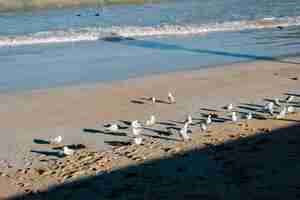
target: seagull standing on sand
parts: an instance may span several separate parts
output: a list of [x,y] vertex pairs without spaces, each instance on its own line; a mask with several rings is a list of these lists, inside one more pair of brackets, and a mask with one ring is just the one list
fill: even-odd
[[70,156],[74,154],[76,152],[74,150],[69,148],[66,146],[64,146],[63,149],[63,154],[67,156]]
[[206,131],[207,129],[207,127],[205,123],[201,123],[201,131]]
[[131,124],[132,128],[141,128],[142,127],[140,123],[139,124],[138,120],[135,120],[134,122],[133,120]]
[[295,111],[295,107],[291,106],[288,106],[287,109],[287,113],[294,113]]
[[266,104],[264,108],[264,110],[268,112],[269,114],[274,115],[274,103],[272,102],[270,102]]
[[233,122],[237,122],[237,117],[236,112],[233,111],[231,115],[231,118]]
[[288,103],[289,103],[293,101],[294,97],[293,95],[290,95],[285,99],[287,104]]
[[138,145],[140,145],[142,142],[142,138],[140,134],[141,134],[142,128],[141,124],[136,120],[131,123],[132,129],[132,133],[134,136],[134,143]]
[[184,125],[184,127],[180,129],[179,133],[180,133],[181,138],[185,141],[190,140],[190,136],[188,134],[188,127],[189,123],[187,121]]
[[156,98],[154,97],[152,97],[151,100],[154,105],[156,102]]
[[277,116],[276,114],[276,119],[281,119],[285,117],[286,115],[287,109],[285,105],[281,110],[279,114]]
[[61,143],[63,138],[61,137],[63,136],[57,136],[57,137],[50,139],[50,143],[53,144],[57,144]]
[[251,120],[253,118],[252,113],[253,112],[248,112],[246,116],[246,120]]
[[141,145],[142,143],[142,137],[135,137],[134,139],[134,143],[137,145]]
[[227,104],[226,108],[228,112],[229,112],[233,110],[233,104],[232,103],[228,105]]
[[112,124],[105,129],[108,131],[113,132],[117,132],[119,129],[118,125],[116,124]]
[[186,121],[187,124],[189,125],[193,123],[191,115],[188,115],[188,117]]
[[156,121],[156,119],[154,115],[151,115],[149,120],[146,121],[146,126],[151,126],[155,125]]
[[212,123],[211,115],[209,114],[206,120],[206,124],[208,125]]
[[173,104],[176,103],[175,98],[170,91],[168,94],[168,98],[169,104]]

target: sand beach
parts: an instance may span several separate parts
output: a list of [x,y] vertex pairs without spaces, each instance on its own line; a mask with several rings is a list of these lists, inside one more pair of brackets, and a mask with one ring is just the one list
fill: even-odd
[[[114,82],[67,86],[0,96],[0,130],[2,134],[0,142],[1,174],[0,181],[2,198],[15,199],[73,199],[85,197],[105,199],[225,199],[229,197],[233,199],[257,199],[289,197],[293,200],[300,195],[297,168],[299,161],[297,157],[299,138],[299,95],[300,59],[296,57],[267,61],[260,61],[240,63],[198,70],[167,73]],[[283,101],[289,95],[294,95],[295,99],[291,103],[297,111],[278,121],[260,109],[267,103],[277,97]],[[132,136],[129,125],[134,120],[145,122],[150,115],[155,115],[157,119],[156,125],[143,129],[143,145],[131,144]],[[184,143],[177,133],[188,115],[193,116],[193,123],[190,128],[192,140]],[[75,155],[58,158],[55,153],[64,145],[79,145],[86,147],[76,151]],[[104,125],[108,123],[116,123],[124,127],[120,134],[106,133]],[[222,106],[233,103],[239,119],[237,123],[232,123],[230,116]],[[214,114],[213,122],[206,131],[201,131],[200,124],[208,114]],[[63,138],[62,144],[54,146],[37,141],[47,141],[51,138],[60,134]],[[169,90],[176,98],[176,104],[166,103]],[[247,123],[244,117],[249,110],[257,115]],[[156,97],[157,103],[153,104],[148,98]]]

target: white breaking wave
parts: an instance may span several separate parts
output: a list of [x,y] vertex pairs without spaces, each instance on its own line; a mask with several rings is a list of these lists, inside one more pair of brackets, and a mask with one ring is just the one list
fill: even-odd
[[28,45],[71,42],[86,41],[94,41],[106,38],[107,37],[138,37],[184,35],[190,35],[205,34],[213,32],[229,32],[240,31],[250,29],[258,29],[282,27],[295,26],[300,25],[300,16],[296,16],[292,17],[283,17],[277,18],[273,17],[256,20],[233,21],[229,22],[211,24],[197,25],[193,24],[185,25],[166,25],[166,24],[150,27],[129,26],[119,27],[115,26],[111,27],[90,27],[65,30],[53,30],[20,36],[0,36],[0,47],[11,46]]

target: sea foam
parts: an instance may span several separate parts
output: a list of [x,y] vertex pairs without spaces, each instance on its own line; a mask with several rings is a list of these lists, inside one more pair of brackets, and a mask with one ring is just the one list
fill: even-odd
[[219,23],[198,25],[194,24],[181,24],[175,25],[163,24],[156,26],[123,26],[101,27],[86,27],[74,29],[62,30],[51,30],[43,32],[39,32],[27,35],[9,36],[0,36],[0,47],[10,46],[29,45],[43,44],[60,43],[87,41],[94,41],[103,39],[109,37],[127,37],[133,38],[142,37],[165,36],[188,35],[196,35],[207,34],[213,32],[230,32],[254,29],[258,29],[282,27],[295,26],[300,25],[300,16],[296,16],[292,17],[282,17],[278,18],[272,17],[255,20],[232,21]]

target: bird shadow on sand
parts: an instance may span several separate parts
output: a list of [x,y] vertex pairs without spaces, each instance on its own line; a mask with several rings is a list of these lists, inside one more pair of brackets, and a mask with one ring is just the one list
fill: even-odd
[[[130,127],[126,126],[117,125],[118,127],[118,129],[123,130],[125,130],[129,128]],[[103,127],[107,128],[111,126],[113,124],[104,124]]]
[[298,97],[300,97],[300,94],[293,93],[287,92],[289,93],[284,93],[284,95],[288,95]]
[[132,100],[129,102],[136,104],[146,104],[142,101],[138,100]]
[[41,154],[47,156],[51,156],[59,158],[61,158],[65,156],[61,153],[57,151],[48,151],[36,150],[32,150],[29,152],[34,153]]
[[200,108],[201,111],[212,112],[220,112],[220,110],[213,109],[207,108]]
[[[171,104],[169,102],[164,100],[158,99],[156,99],[155,101],[156,103],[167,104]],[[140,100],[143,100],[148,102],[152,102],[152,97],[141,97]]]
[[[275,99],[266,98],[262,99],[267,102],[271,102],[275,103]],[[280,98],[279,103],[286,103],[286,101],[281,99]]]
[[182,124],[185,124],[185,121],[181,121],[171,120],[167,120],[170,121],[172,123],[184,125]]
[[155,133],[159,135],[168,136],[172,135],[170,132],[162,130],[151,128],[149,128],[145,127],[144,130],[150,131]]
[[76,150],[81,150],[86,148],[87,147],[83,144],[73,144],[69,145],[64,145],[58,146],[51,148],[54,150],[63,150],[63,149],[65,146],[71,149]]
[[156,135],[145,134],[141,134],[142,136],[147,137],[153,138],[156,139],[160,139],[170,141],[182,141],[180,139],[168,137]]
[[119,136],[127,136],[127,133],[123,132],[118,132],[104,131],[96,129],[85,128],[84,127],[83,132],[91,133],[95,134],[98,133],[106,135]]
[[[214,117],[212,116],[211,118],[212,122],[217,123],[223,123],[229,121],[231,120],[223,117],[218,117],[220,116],[216,117],[214,115]],[[204,123],[205,122],[205,118],[209,117],[207,116],[209,115],[205,113],[201,113],[201,116],[205,117],[203,118],[194,118],[192,119],[199,120],[199,123],[198,124]]]
[[41,139],[34,139],[33,142],[37,144],[50,144],[50,141],[45,140]]
[[255,108],[259,110],[260,109],[264,108],[264,105],[249,103],[241,103],[242,106],[246,106]]
[[[126,120],[117,120],[120,122],[126,125],[126,126],[131,126],[131,123],[133,122]],[[127,128],[128,128],[129,127],[127,127]]]
[[158,124],[166,126],[176,126],[176,124],[175,123],[165,122],[157,122],[157,124]]
[[284,118],[286,119],[273,119],[276,120],[284,121],[293,122],[300,123],[300,120],[288,119]]
[[132,142],[128,141],[104,141],[104,143],[114,147],[128,146],[132,144]]

